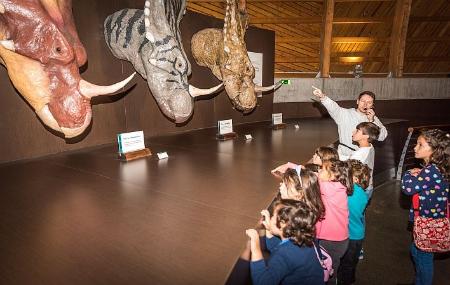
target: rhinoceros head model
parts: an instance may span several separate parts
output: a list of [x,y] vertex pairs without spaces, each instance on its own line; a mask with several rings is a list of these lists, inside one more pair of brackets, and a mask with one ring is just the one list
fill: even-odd
[[217,78],[223,81],[226,91],[232,103],[236,109],[245,112],[249,112],[255,108],[257,101],[256,96],[256,92],[265,92],[278,88],[281,84],[280,82],[274,85],[267,87],[255,86],[253,79],[255,75],[254,68],[248,55],[244,38],[248,22],[245,0],[241,0],[239,4],[236,0],[227,0],[225,17],[223,30],[215,29],[205,29],[198,32],[191,38],[191,48],[193,56],[197,63],[202,66],[208,67]]
[[150,90],[162,112],[169,118],[177,123],[182,123],[189,119],[193,111],[195,96],[211,94],[220,88],[222,84],[210,89],[199,89],[188,84],[188,76],[192,71],[182,45],[179,26],[186,7],[186,0],[154,0],[145,1],[145,10],[133,9],[125,9],[118,11],[107,17],[104,24],[104,32],[106,42],[114,56],[131,62],[138,73],[146,80]]
[[131,76],[123,81],[110,86],[98,86],[81,79],[79,68],[87,62],[86,52],[78,37],[72,14],[72,0],[0,0],[0,62],[6,67],[11,81],[14,86],[32,107],[43,123],[52,129],[62,133],[67,138],[78,136],[88,127],[91,121],[92,113],[90,101],[92,97],[113,93],[122,88],[131,80]]

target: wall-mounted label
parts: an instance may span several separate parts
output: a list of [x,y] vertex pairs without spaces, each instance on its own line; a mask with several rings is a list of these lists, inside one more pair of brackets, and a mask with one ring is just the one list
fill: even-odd
[[[255,75],[253,79],[253,82],[258,86],[263,86],[262,78],[263,76],[263,54],[249,51],[247,53],[255,71]],[[262,93],[257,91],[256,96],[258,97],[262,97]]]
[[122,133],[117,135],[117,136],[119,151],[120,154],[136,151],[141,150],[145,148],[144,137],[143,131],[135,131],[137,132]]
[[273,114],[272,115],[272,125],[278,125],[283,123],[282,117],[282,113],[275,113]]
[[245,137],[246,140],[251,140],[252,138],[253,137],[249,134],[246,134]]
[[163,159],[167,159],[169,157],[167,153],[168,152],[161,152],[157,153],[157,155],[159,160]]
[[286,85],[290,85],[291,84],[291,80],[287,79],[284,79],[280,80],[282,84]]
[[218,133],[221,135],[234,132],[233,131],[233,128],[232,119],[228,119],[230,120],[224,120],[218,121]]

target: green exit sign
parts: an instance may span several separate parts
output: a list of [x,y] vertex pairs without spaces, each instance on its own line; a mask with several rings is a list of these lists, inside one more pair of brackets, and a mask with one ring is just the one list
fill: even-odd
[[283,79],[282,81],[281,79],[281,83],[286,85],[290,85],[291,84],[291,80],[287,79]]

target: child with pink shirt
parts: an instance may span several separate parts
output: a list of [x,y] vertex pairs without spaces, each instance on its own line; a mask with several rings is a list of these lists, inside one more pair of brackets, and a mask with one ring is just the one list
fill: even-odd
[[[348,244],[349,232],[348,228],[349,218],[348,201],[347,196],[352,194],[353,188],[353,184],[351,172],[346,163],[338,160],[323,161],[322,167],[319,171],[319,184],[323,203],[325,206],[325,216],[323,220],[316,223],[316,233],[321,245],[325,248],[332,258],[334,272],[337,273],[341,259],[347,250]],[[336,274],[326,283],[329,284],[336,284]]]

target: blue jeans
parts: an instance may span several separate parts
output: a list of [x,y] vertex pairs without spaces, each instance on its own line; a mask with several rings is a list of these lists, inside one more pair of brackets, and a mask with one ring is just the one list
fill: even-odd
[[433,259],[434,255],[433,253],[425,252],[417,248],[413,242],[411,246],[411,253],[415,267],[416,272],[415,279],[415,285],[432,285],[433,275]]

